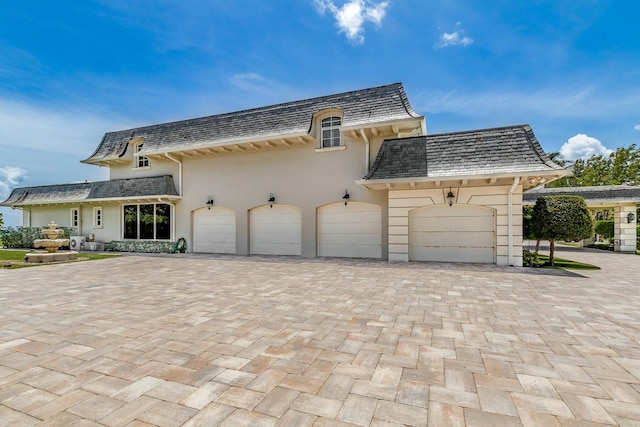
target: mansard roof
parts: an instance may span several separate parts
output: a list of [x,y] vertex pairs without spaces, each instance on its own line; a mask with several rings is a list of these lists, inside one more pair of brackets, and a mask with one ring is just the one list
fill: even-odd
[[440,134],[388,140],[384,142],[370,171],[360,183],[378,181],[420,179],[440,179],[499,175],[514,176],[535,173],[557,173],[562,176],[568,174],[561,166],[553,162],[544,152],[529,125],[519,125],[506,127]]
[[110,180],[102,181],[52,185],[15,188],[6,200],[0,205],[15,207],[33,205],[43,205],[73,203],[106,201],[113,200],[145,200],[163,198],[175,199],[179,197],[173,179],[169,174],[164,176]]
[[309,134],[314,114],[331,109],[342,110],[342,129],[366,127],[373,124],[390,123],[409,119],[422,118],[411,107],[401,82],[388,85],[252,109],[186,120],[106,133],[95,152],[82,162],[98,164],[118,159],[125,154],[129,141],[134,138],[142,138],[144,144],[139,155],[150,155],[213,147],[274,138],[305,136]]
[[595,186],[573,187],[541,188],[535,188],[523,194],[523,202],[527,204],[532,204],[536,202],[537,198],[541,196],[562,195],[575,195],[582,196],[588,204],[627,203],[640,203],[640,186],[623,184],[621,185]]

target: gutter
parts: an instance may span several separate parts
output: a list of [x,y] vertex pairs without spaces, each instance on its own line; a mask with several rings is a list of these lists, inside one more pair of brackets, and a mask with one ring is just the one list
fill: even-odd
[[516,176],[512,185],[508,193],[508,251],[509,265],[514,267],[514,241],[513,208],[513,194],[517,187],[520,182],[520,177]]
[[167,152],[164,152],[165,156],[169,159],[177,163],[178,163],[179,167],[178,178],[179,183],[178,184],[178,193],[181,197],[183,194],[182,186],[183,178],[183,166],[181,161],[176,159],[173,157]]

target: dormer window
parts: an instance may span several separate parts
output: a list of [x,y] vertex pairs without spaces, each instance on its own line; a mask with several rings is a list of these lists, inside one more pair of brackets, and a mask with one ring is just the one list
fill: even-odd
[[135,159],[136,168],[147,168],[150,166],[149,162],[149,158],[144,156],[138,155],[141,150],[143,146],[143,143],[140,143],[135,146],[135,150],[136,160]]
[[321,120],[321,148],[336,147],[341,146],[341,133],[340,129],[341,123],[341,117],[335,116],[331,116]]

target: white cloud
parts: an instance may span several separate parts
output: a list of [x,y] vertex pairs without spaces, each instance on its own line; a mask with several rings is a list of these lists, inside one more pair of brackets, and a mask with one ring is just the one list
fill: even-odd
[[349,40],[355,44],[360,44],[364,43],[364,24],[369,21],[379,27],[383,19],[389,6],[389,1],[374,2],[369,0],[348,0],[340,7],[335,4],[333,0],[313,0],[320,13],[328,11],[335,17],[339,32],[344,32]]
[[461,24],[459,21],[456,25],[456,31],[449,33],[445,32],[440,35],[440,40],[433,46],[436,48],[442,48],[452,46],[466,46],[473,43],[473,39],[467,36],[465,30],[461,28]]
[[586,159],[594,155],[603,155],[607,156],[613,152],[613,151],[607,148],[597,139],[584,134],[578,134],[570,138],[569,138],[567,142],[563,144],[560,150],[560,154],[563,159],[571,161],[579,159]]
[[634,129],[638,131],[640,131],[640,124],[635,126],[634,125]]
[[27,171],[19,167],[9,166],[0,167],[0,200],[5,200],[8,196],[11,190],[18,184],[28,177]]

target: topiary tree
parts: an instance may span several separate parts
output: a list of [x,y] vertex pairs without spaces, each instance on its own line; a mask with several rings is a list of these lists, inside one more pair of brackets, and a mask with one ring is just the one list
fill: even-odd
[[595,220],[594,230],[596,234],[600,235],[604,238],[608,240],[612,239],[614,236],[614,220]]
[[533,234],[538,238],[550,241],[550,248],[549,261],[550,265],[554,265],[555,240],[580,240],[590,236],[593,229],[593,222],[585,202],[581,196],[571,196],[559,195],[557,196],[543,196],[538,198],[532,212],[532,226]]

